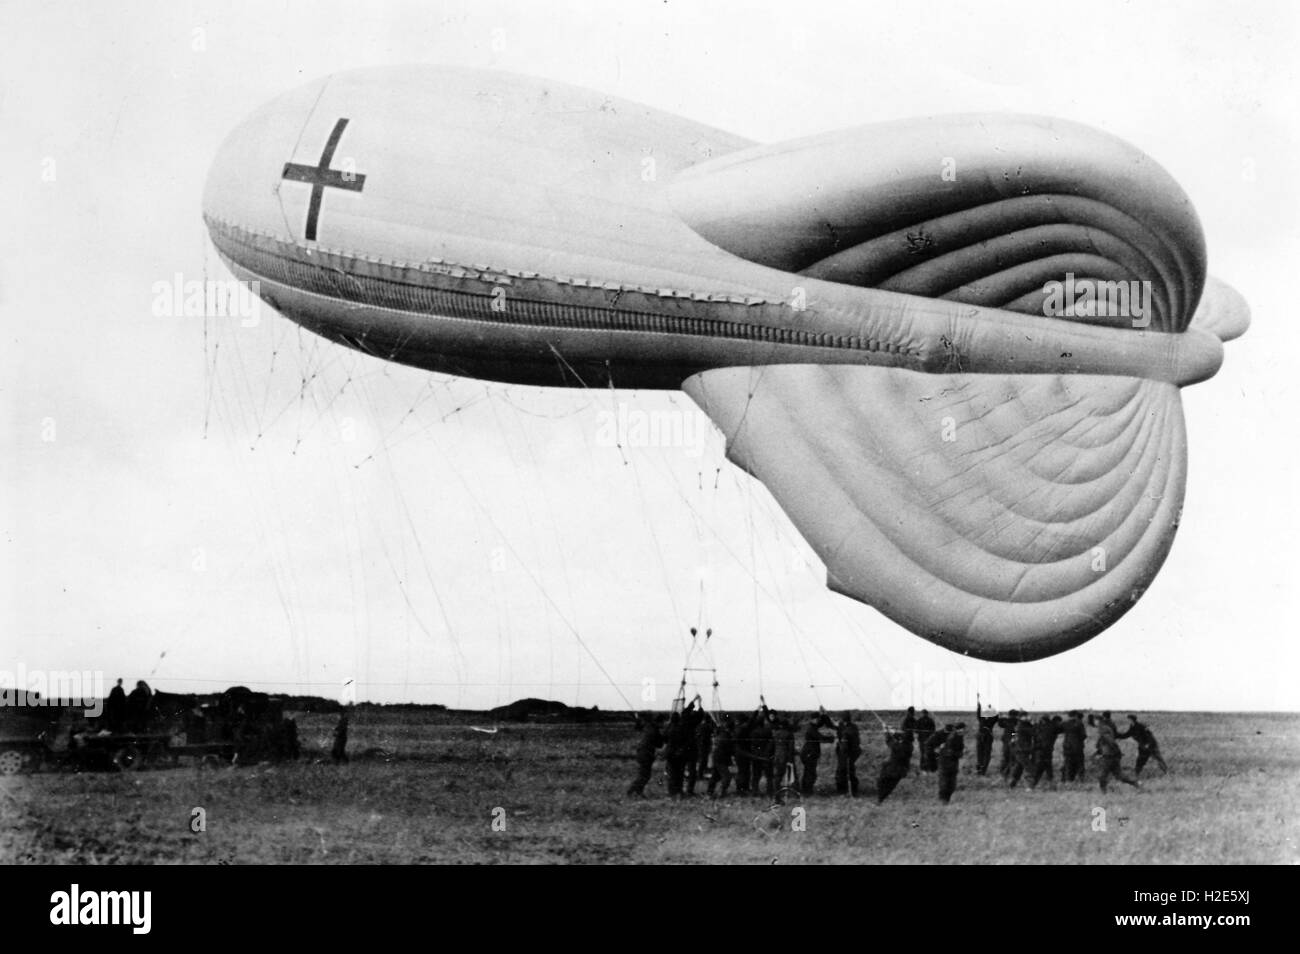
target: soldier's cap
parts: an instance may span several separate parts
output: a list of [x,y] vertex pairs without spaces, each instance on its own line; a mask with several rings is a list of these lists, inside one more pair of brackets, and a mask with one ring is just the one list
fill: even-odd
[[966,729],[966,723],[960,722],[955,725],[954,730],[957,731],[961,731]]
[[943,726],[944,730],[949,732],[953,731],[955,727],[953,723],[948,723]]
[[1138,717],[1134,714],[1129,714],[1127,718],[1131,721],[1138,721]]
[[1110,718],[1111,714],[1110,710],[1106,710],[1102,712],[1102,718]]
[[1069,714],[1072,718],[1082,718],[1082,713],[1078,710],[1071,710]]

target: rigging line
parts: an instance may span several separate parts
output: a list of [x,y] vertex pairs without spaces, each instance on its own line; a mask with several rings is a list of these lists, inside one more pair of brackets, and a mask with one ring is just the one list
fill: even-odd
[[[676,598],[675,592],[654,521],[648,518],[648,507],[639,469],[633,463],[631,468],[646,525],[649,529],[654,546],[655,553],[660,566],[679,638],[684,618]],[[618,431],[617,394],[612,372],[607,363],[607,372],[617,446],[624,465],[632,464],[622,446],[622,436]],[[592,404],[596,403],[594,391],[576,371],[552,342],[549,347],[559,360],[563,362],[588,394],[592,395]]]
[[237,436],[228,404],[229,400],[226,389],[219,388],[217,392],[218,410],[217,419],[223,427],[227,440],[227,448],[232,455],[235,466],[244,472],[243,487],[247,490],[250,503],[249,512],[255,523],[268,553],[272,584],[287,624],[291,651],[296,659],[300,653],[298,627],[282,575],[282,565],[269,542],[272,536],[268,529],[268,522],[259,507],[259,499],[255,489],[261,485],[252,479],[242,455],[247,452],[245,444]]
[[[212,389],[213,369],[210,363],[209,344],[211,319],[205,308],[203,319],[203,334],[202,339],[204,375],[205,404],[202,435],[202,439],[207,440],[212,400]],[[206,227],[203,227],[204,236],[201,240],[203,280],[204,288],[208,287],[208,259]]]
[[[697,608],[697,629],[704,625],[704,613],[705,585],[704,576],[702,572],[699,579],[699,588]],[[698,526],[697,529],[696,527],[698,537]]]
[[[298,444],[317,427],[327,412],[331,413],[334,404],[354,381],[355,364],[352,367],[345,369],[346,377],[343,383],[322,408],[316,400],[313,394],[313,400],[317,405],[317,416],[305,431],[301,432],[298,440]],[[258,440],[260,441],[262,434],[259,429]],[[333,416],[334,421],[337,425],[337,417]]]
[[[830,604],[841,618],[847,622],[861,638],[857,640],[861,648],[886,685],[893,681],[874,657],[875,652],[883,652],[885,664],[896,673],[902,670],[889,655],[871,642],[861,624],[849,615],[839,601],[833,599]],[[771,501],[766,501],[765,514],[778,539],[790,547],[794,546],[787,531],[786,518],[783,513],[775,509]],[[819,587],[823,587],[825,580],[817,578],[814,565],[804,560],[804,568],[814,579]],[[820,648],[814,640],[813,646],[831,668],[839,674],[839,669]]]
[[734,435],[740,435],[744,425],[757,388],[766,369],[766,366],[750,366],[750,378],[745,407],[734,431]]
[[[578,631],[569,620],[528,566],[522,559],[507,536],[503,533],[490,512],[477,498],[466,479],[453,462],[447,459],[449,465],[469,497],[481,511],[531,580],[572,633],[579,644],[587,653],[610,685],[614,687],[630,711],[636,711],[617,683],[612,678]],[[430,438],[436,442],[436,438]]]
[[[669,470],[668,475],[678,495],[686,506],[709,531],[726,552],[741,569],[749,573],[749,568],[734,550],[729,546],[724,538],[699,511],[682,490]],[[882,724],[886,724],[879,716],[875,709],[870,706],[865,695],[860,692],[850,681],[841,675],[842,681],[859,698],[862,710],[871,712]],[[802,632],[802,628],[779,601],[773,600],[778,609],[784,614],[793,629]],[[757,577],[752,574],[758,586]],[[771,593],[767,594],[771,599]]]
[[429,429],[437,426],[446,422],[447,418],[469,406],[467,403],[462,405],[442,416],[433,418],[415,430],[395,440],[382,444],[377,444],[370,454],[353,465],[354,469],[359,469],[374,459],[374,454],[381,450],[386,453],[414,438],[419,436]]
[[297,360],[300,382],[297,395],[297,413],[295,421],[295,439],[291,453],[295,455],[302,440],[302,426],[306,397],[306,393],[310,380],[314,380],[315,370],[309,379],[307,375],[318,351],[317,343],[319,339],[312,337],[310,351],[304,342],[302,326],[298,325],[296,331],[298,347]]
[[[504,441],[504,428],[496,411],[495,405],[489,393],[487,399],[492,412],[498,435],[503,441],[503,445],[514,469],[516,474],[516,480],[523,486],[522,482],[518,481],[519,466],[515,456],[513,447],[509,443]],[[553,621],[549,613],[543,613],[543,620],[547,635],[548,651],[548,670],[554,687],[554,632]],[[534,548],[540,550],[541,545],[537,525],[534,519],[533,509],[528,507],[524,511],[528,529],[528,533]],[[550,505],[549,497],[546,497],[547,505],[550,516],[552,530],[558,545],[558,522]],[[568,569],[566,563],[563,569],[566,579],[566,587],[568,582]],[[476,526],[482,527],[477,512],[475,516]],[[574,603],[571,587],[568,587],[571,605]],[[464,399],[457,397],[461,402],[461,407],[465,405]],[[534,471],[538,470],[534,454]],[[563,547],[558,547],[563,560]],[[448,415],[443,415],[441,420],[445,420]],[[419,434],[428,428],[422,428]],[[432,421],[431,425],[439,422]],[[487,539],[486,535],[482,536]]]
[[[657,557],[659,561],[674,618],[677,624],[679,635],[683,617],[670,581],[671,579],[655,527],[654,521],[647,518],[645,522],[650,531]],[[630,462],[622,446],[622,435],[618,433],[617,396],[612,371],[607,364],[607,378],[609,385],[617,447],[624,464],[628,466]],[[548,346],[557,359],[571,372],[587,394],[592,396],[591,404],[597,403],[597,399],[592,388],[571,365],[554,344],[548,342]],[[647,516],[648,510],[644,490],[638,469],[633,464],[632,471],[636,483],[643,516]]]
[[754,581],[753,605],[754,609],[754,627],[757,664],[757,672],[760,694],[763,694],[764,686],[760,623],[759,598],[759,582],[757,571],[752,504],[752,479],[746,482],[746,517],[749,528],[749,540],[751,571],[751,575]]
[[[371,663],[371,640],[372,626],[367,581],[363,571],[357,569],[365,564],[365,543],[356,482],[351,480],[342,460],[343,452],[331,447],[329,452],[333,462],[327,469],[334,494],[341,504],[345,500],[350,503],[353,515],[351,541],[348,535],[347,520],[337,520],[352,600],[353,669],[362,671],[369,679]],[[357,390],[370,411],[371,419],[375,419],[374,403],[364,389],[364,382],[359,381]],[[358,642],[364,645],[364,666],[357,667],[356,656]],[[336,430],[343,436],[336,417]],[[353,551],[357,560],[350,558]]]
[[[771,500],[765,500],[763,508],[764,514],[777,540],[790,548],[792,552],[799,548],[787,532],[784,514],[775,508]],[[840,616],[856,628],[861,628],[859,623],[848,616],[838,600],[832,600],[830,604]],[[814,580],[819,588],[824,588],[825,580],[817,578],[814,566],[804,559],[803,568]],[[843,677],[838,668],[814,640],[813,647],[834,672]],[[886,683],[891,682],[881,667],[873,658],[872,663]],[[892,659],[886,657],[885,661],[896,673],[899,668]],[[863,643],[863,648],[876,648],[872,643]]]
[[[635,482],[645,524],[649,530],[655,554],[660,567],[671,610],[675,623],[675,631],[680,632],[684,622],[684,617],[675,595],[675,591],[654,520],[649,519],[649,510],[639,468],[623,454],[624,465],[629,465]],[[616,392],[611,370],[608,374],[609,385],[612,397]],[[614,425],[617,434],[618,424],[618,416],[615,410]],[[621,434],[619,440],[621,450]]]
[[406,411],[398,421],[380,434],[371,450],[363,460],[353,466],[357,467],[373,459],[375,453],[380,446],[387,445],[390,438],[400,430],[408,418],[416,412],[432,394],[436,382],[432,375],[426,378],[424,385],[412,399]]
[[[418,626],[433,644],[438,641],[411,600],[404,583],[407,572],[407,551],[404,545],[400,551],[403,567],[400,576],[393,560],[388,553],[382,530],[376,528],[384,554],[394,575],[400,592]],[[444,621],[454,649],[453,659],[460,684],[464,684],[464,675],[460,667],[465,664],[465,659],[436,586],[430,580],[431,588],[440,604]],[[397,485],[397,467],[390,449],[395,445],[382,438],[376,444],[368,459],[373,458],[376,453],[382,453],[388,464],[391,483]],[[435,380],[431,377],[408,409],[407,415],[411,414],[435,393]],[[359,386],[370,407],[372,419],[379,420],[378,406],[368,385],[363,382]],[[410,617],[404,617],[407,642],[406,653],[408,664],[404,674],[405,680],[409,683],[410,642],[409,637]],[[408,518],[412,538],[418,540],[413,521],[406,506],[403,493],[401,502]],[[463,690],[458,688],[457,703],[462,702]],[[385,372],[384,376],[395,387],[392,377]],[[400,427],[400,423],[389,430],[389,436]],[[425,566],[426,577],[430,576],[426,561]],[[353,466],[358,469],[364,461]],[[493,579],[494,593],[497,588]]]
[[571,411],[555,414],[546,414],[530,410],[514,403],[509,397],[508,386],[495,389],[496,396],[505,403],[514,409],[517,413],[536,418],[555,421],[568,419],[583,413],[589,409],[593,402],[588,401],[577,406]]
[[[396,465],[390,452],[385,448],[383,452],[390,476],[389,484],[404,516],[421,565],[452,644],[454,652],[453,659],[458,679],[464,680],[465,657],[448,612],[446,604],[434,579],[424,548],[398,477]],[[403,586],[403,597],[410,603]]]
[[[809,686],[819,707],[823,707],[823,701],[820,694],[805,650],[803,646],[803,640],[799,632],[791,630],[791,635],[809,681]],[[782,581],[784,574],[774,567],[766,550],[763,551],[766,570],[773,581],[773,589],[782,603],[788,605],[793,602],[782,590]]]
[[[310,121],[327,87],[331,84],[332,76],[326,76],[317,95],[306,115],[290,156],[296,156]],[[285,227],[285,233],[291,236],[296,234],[289,222],[283,201],[280,195],[280,184],[278,181],[273,189],[277,200],[277,205],[281,212]]]
[[[546,491],[540,465],[527,432],[516,415],[514,423],[521,436],[532,463],[533,473],[538,476],[537,484],[542,493],[549,519],[553,540],[558,554],[570,606],[576,608],[577,604],[572,587],[571,576],[565,548],[560,538],[553,502]],[[512,447],[509,442],[504,440],[505,432],[490,388],[484,387],[485,395],[492,413],[498,432],[502,439],[518,480],[519,466]],[[537,533],[529,511],[529,520],[530,532]],[[575,708],[578,701],[575,695]]]
[[[326,468],[333,493],[337,501],[340,518],[337,522],[341,544],[341,553],[345,562],[351,600],[352,658],[350,668],[353,673],[364,672],[368,679],[371,656],[369,601],[366,596],[366,579],[357,572],[357,564],[363,562],[365,553],[360,512],[354,486],[341,484],[340,472],[347,473],[340,466],[339,454],[332,446],[329,452],[334,464]],[[321,418],[329,411],[337,433],[343,433],[337,414],[333,410],[333,400],[318,413]],[[351,505],[353,516],[351,524],[352,535],[349,539],[348,521],[342,518],[345,502]],[[354,379],[355,365],[347,370],[348,382]],[[364,659],[358,659],[358,645],[364,646]],[[354,550],[359,559],[354,561],[351,556]]]
[[[247,371],[246,365],[242,350],[239,344],[239,337],[238,332],[232,332],[232,339],[239,367],[239,379],[246,393],[247,399],[247,407],[251,414],[256,405],[251,378]],[[257,432],[253,447],[262,438],[262,421],[254,414],[252,418]]]
[[[283,340],[283,332],[281,338],[277,341],[274,324],[271,324],[271,351],[269,368],[267,373],[261,410],[258,418],[264,421],[267,413],[272,385],[274,381],[276,362],[280,346]],[[274,420],[267,425],[267,429],[274,425]]]

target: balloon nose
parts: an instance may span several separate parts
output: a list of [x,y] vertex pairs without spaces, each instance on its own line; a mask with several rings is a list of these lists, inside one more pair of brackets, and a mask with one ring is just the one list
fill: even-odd
[[[288,92],[261,107],[229,134],[219,149],[210,169],[203,197],[203,213],[210,232],[238,229],[285,241],[301,243],[305,240],[304,224],[288,215],[284,201],[293,189],[309,194],[308,187],[296,184],[304,181],[305,172],[296,169],[293,159],[328,77]],[[291,195],[296,203],[299,196]]]

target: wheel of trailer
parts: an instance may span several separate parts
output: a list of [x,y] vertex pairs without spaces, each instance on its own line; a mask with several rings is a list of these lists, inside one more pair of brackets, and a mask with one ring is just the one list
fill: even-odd
[[20,748],[12,747],[0,748],[0,775],[9,776],[31,771],[34,760],[30,752]]
[[202,770],[213,770],[221,768],[224,764],[220,756],[214,753],[207,753],[202,756],[197,766]]
[[119,771],[133,771],[142,768],[145,760],[138,747],[131,743],[116,750],[112,757],[112,763]]

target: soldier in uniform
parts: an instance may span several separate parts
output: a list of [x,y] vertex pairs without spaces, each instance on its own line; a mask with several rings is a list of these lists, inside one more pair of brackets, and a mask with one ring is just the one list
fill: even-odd
[[977,705],[976,720],[977,724],[976,771],[981,776],[986,775],[991,759],[994,742],[994,728],[998,725],[999,718],[996,712],[987,717],[983,717],[981,704],[977,697]]
[[[712,742],[712,766],[707,793],[711,799],[720,796],[725,798],[731,783],[732,775],[730,768],[735,751],[735,727],[732,717],[728,715],[723,718],[722,722],[714,732]],[[721,787],[718,791],[719,782]]]
[[127,696],[123,686],[123,678],[118,678],[116,684],[111,690],[105,705],[104,713],[111,732],[116,733],[122,732],[126,722],[127,704]]
[[1009,778],[1015,764],[1014,751],[1014,740],[1016,727],[1019,721],[1020,711],[1012,708],[1005,717],[998,718],[996,725],[1002,729],[1001,741],[1001,752],[999,772],[1005,780]]
[[1098,736],[1096,744],[1096,755],[1099,762],[1099,783],[1102,791],[1106,793],[1111,777],[1136,787],[1141,787],[1137,780],[1126,775],[1121,768],[1122,752],[1116,738],[1113,722],[1103,718],[1098,723]]
[[1130,725],[1125,731],[1116,733],[1116,739],[1132,738],[1138,743],[1138,752],[1135,767],[1135,776],[1139,778],[1142,770],[1149,759],[1153,759],[1159,766],[1163,773],[1167,774],[1168,768],[1161,754],[1157,740],[1149,728],[1144,723],[1140,722],[1135,714],[1128,715]]
[[712,750],[712,744],[715,725],[712,716],[702,711],[694,732],[694,746],[696,762],[689,776],[687,794],[694,795],[697,779],[709,779],[709,762]]
[[628,797],[644,797],[644,791],[652,776],[653,764],[657,750],[664,745],[665,739],[662,729],[663,721],[663,714],[656,714],[653,718],[644,720],[638,717],[635,726],[642,734],[636,751],[637,775],[627,792]]
[[736,765],[736,792],[741,795],[749,795],[751,790],[751,778],[752,754],[750,748],[750,738],[755,722],[755,716],[741,719],[735,731],[734,756]]
[[935,753],[930,743],[936,727],[936,723],[928,711],[923,709],[921,714],[915,721],[916,740],[920,751],[919,769],[923,772],[931,772],[936,770]]
[[143,732],[147,730],[152,712],[152,692],[146,682],[138,680],[136,686],[128,696],[126,702],[126,724],[129,731],[136,732]]
[[965,723],[958,723],[947,732],[943,743],[938,752],[937,765],[939,780],[939,799],[948,804],[956,788],[960,760],[964,752],[964,737]]
[[836,775],[835,780],[837,794],[858,795],[859,782],[856,772],[856,762],[861,753],[860,731],[853,721],[850,712],[844,712],[837,729],[836,752]]
[[1044,775],[1054,789],[1055,787],[1053,764],[1055,741],[1061,730],[1059,718],[1053,719],[1044,713],[1034,728],[1033,770],[1029,780],[1029,786],[1033,789]]
[[907,771],[911,772],[911,754],[913,754],[915,743],[915,729],[917,729],[917,718],[909,706],[902,722],[898,726],[898,733],[902,738],[902,747],[900,758],[904,759],[907,765]]
[[690,749],[690,741],[688,737],[688,731],[680,713],[674,712],[670,715],[665,735],[665,750],[664,754],[669,796],[675,799],[682,797],[685,771]]
[[771,714],[764,703],[756,715],[755,723],[750,735],[751,769],[751,785],[753,794],[760,794],[760,785],[763,794],[770,798],[774,795],[773,782],[773,730],[771,724]]
[[937,757],[938,751],[953,728],[953,724],[949,723],[944,725],[942,729],[937,729],[929,732],[924,743],[920,745],[921,753],[920,767],[922,771],[931,772],[938,771]]
[[822,742],[835,742],[835,736],[822,735],[821,728],[834,728],[834,725],[823,709],[814,717],[810,717],[808,724],[803,736],[803,743],[800,754],[803,770],[801,790],[804,795],[814,795]]
[[1022,713],[1018,717],[1014,731],[1013,742],[1013,756],[1014,760],[1008,780],[1010,787],[1015,787],[1024,773],[1032,773],[1035,739],[1035,732],[1033,723],[1028,719],[1028,713]]
[[906,732],[901,730],[897,732],[885,732],[884,740],[888,749],[888,753],[879,770],[877,785],[877,798],[878,804],[882,803],[892,792],[899,782],[909,774],[911,755],[910,730]]
[[917,719],[914,707],[909,706],[900,724],[899,731],[913,736],[917,727]]
[[1066,720],[1061,724],[1060,731],[1062,738],[1063,757],[1062,776],[1063,781],[1069,782],[1084,778],[1086,728],[1081,713],[1077,710],[1072,710]]
[[347,710],[345,709],[340,712],[340,717],[333,731],[332,760],[337,763],[347,762],[346,748],[348,736],[349,722]]
[[795,738],[794,727],[787,717],[773,716],[773,755],[772,759],[774,787],[777,791],[797,785],[795,765]]
[[696,771],[699,760],[697,730],[705,715],[701,696],[697,694],[683,710],[681,719],[683,730],[683,777],[687,785],[686,793],[693,796],[697,778]]

